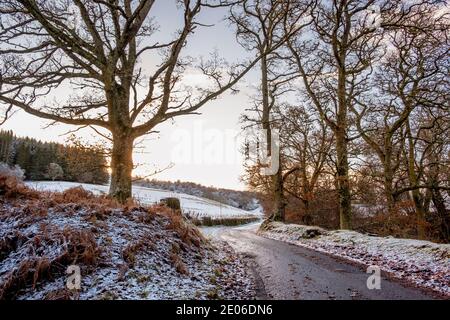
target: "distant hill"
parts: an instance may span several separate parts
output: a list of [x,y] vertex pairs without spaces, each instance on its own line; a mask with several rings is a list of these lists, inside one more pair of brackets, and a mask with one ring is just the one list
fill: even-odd
[[254,192],[246,191],[240,191],[221,188],[209,187],[199,184],[191,182],[174,181],[164,181],[153,179],[137,180],[134,184],[140,186],[158,189],[168,190],[205,198],[223,203],[238,208],[249,211],[257,208],[258,204],[257,200],[258,194]]

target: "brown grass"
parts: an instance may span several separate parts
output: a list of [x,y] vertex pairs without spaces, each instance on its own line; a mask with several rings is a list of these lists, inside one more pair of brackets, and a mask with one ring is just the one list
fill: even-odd
[[44,300],[68,300],[77,299],[79,294],[78,292],[64,288],[63,289],[59,289],[55,290],[49,292],[45,295]]
[[31,285],[34,289],[39,282],[47,279],[51,279],[65,272],[65,267],[72,264],[82,264],[86,266],[94,266],[97,262],[100,252],[96,244],[94,236],[90,231],[73,229],[68,227],[62,230],[42,225],[39,231],[27,244],[29,246],[28,250],[36,254],[43,251],[46,247],[52,244],[58,244],[63,246],[63,249],[59,255],[50,260],[48,257],[35,255],[24,259],[19,263],[18,267],[11,271],[3,282],[0,287],[0,300],[14,298],[15,294],[21,289]]
[[166,213],[169,219],[169,223],[167,228],[174,231],[182,241],[188,245],[193,245],[196,247],[200,247],[206,240],[197,228],[193,224],[183,217],[181,213],[177,211],[170,210],[170,211]]
[[[392,236],[398,238],[410,238],[412,239],[417,238],[417,232],[418,224],[416,214],[415,215],[413,204],[408,201],[404,201],[399,203],[396,211],[392,213],[389,213],[384,210],[381,210],[372,216],[363,216],[359,214],[354,214],[354,222],[353,222],[355,230],[366,233],[379,235],[380,236]],[[425,222],[424,225],[429,240],[435,240],[430,235],[431,228],[429,223]]]
[[95,195],[91,192],[86,190],[80,186],[74,187],[61,192],[52,193],[52,192],[47,193],[48,200],[51,205],[61,204],[65,204],[74,203],[84,207],[94,208],[105,207],[111,209],[115,208],[119,209],[123,209],[134,205],[134,202],[131,200],[127,203],[123,205],[114,199],[106,195]]
[[155,249],[155,245],[153,241],[154,240],[149,238],[151,237],[145,237],[128,245],[124,248],[122,252],[122,256],[123,260],[127,263],[128,267],[133,268],[136,262],[136,256],[139,252],[146,251],[154,250]]
[[67,250],[60,257],[59,262],[65,265],[73,264],[77,264],[79,263],[90,266],[96,264],[100,253],[100,248],[98,248],[96,243],[94,234],[89,230],[77,230],[67,227],[62,231],[63,235],[66,245],[65,249]]
[[39,198],[39,193],[29,188],[20,180],[16,176],[0,175],[0,195],[7,199],[29,198]]
[[178,273],[186,275],[190,274],[185,264],[179,254],[180,252],[180,248],[176,243],[172,243],[172,248],[170,254],[170,260],[172,264]]
[[18,246],[19,246],[28,239],[27,239],[21,232],[17,231],[4,237],[0,239],[0,261],[1,261],[10,253],[16,250]]
[[[149,207],[142,207],[131,201],[123,205],[107,196],[98,196],[80,187],[72,188],[62,192],[39,192],[31,189],[13,177],[0,177],[0,201],[8,201],[8,206],[0,206],[0,219],[4,221],[13,221],[18,229],[34,224],[39,225],[38,231],[30,239],[18,231],[0,239],[0,261],[17,251],[33,253],[18,261],[13,270],[3,277],[0,286],[0,299],[11,299],[17,296],[23,288],[40,286],[43,281],[51,280],[65,274],[67,265],[79,264],[87,273],[100,264],[101,248],[97,245],[95,234],[101,231],[105,220],[117,210],[135,221],[143,223],[152,223],[158,217],[157,222],[171,231],[182,241],[172,247],[169,258],[175,269],[181,274],[188,274],[188,270],[181,257],[181,252],[199,247],[207,242],[195,226],[184,218],[179,211],[171,209],[164,205],[157,205]],[[162,236],[155,234],[154,239],[145,237],[131,243],[123,249],[122,255],[125,262],[124,267],[130,268],[137,262],[137,254],[142,251],[154,250],[156,241]],[[78,229],[73,226],[68,226],[62,229],[43,222],[50,209],[54,214],[69,215],[81,215],[83,219],[92,222],[92,228]],[[67,291],[63,289],[48,293],[45,299],[66,299],[73,298],[76,293]],[[54,250],[52,255],[47,253],[50,247],[61,248],[57,255]]]

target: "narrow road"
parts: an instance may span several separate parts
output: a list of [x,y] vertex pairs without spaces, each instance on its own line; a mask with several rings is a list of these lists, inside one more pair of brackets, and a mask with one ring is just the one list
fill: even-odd
[[261,293],[259,298],[278,299],[298,299],[302,300],[315,299],[327,300],[334,299],[342,300],[355,299],[432,299],[417,289],[406,287],[401,284],[385,278],[381,279],[381,289],[369,290],[366,285],[369,274],[357,266],[351,264],[312,250],[278,241],[264,238],[256,235],[257,223],[247,226],[234,228],[222,227],[202,228],[203,232],[208,236],[214,238],[219,238],[228,242],[235,250],[248,256],[254,261],[255,271],[261,283]]

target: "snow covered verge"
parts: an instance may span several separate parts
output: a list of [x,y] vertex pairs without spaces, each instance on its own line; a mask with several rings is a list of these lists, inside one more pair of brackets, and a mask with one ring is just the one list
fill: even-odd
[[[0,299],[127,299],[252,299],[255,295],[254,279],[246,262],[224,243],[207,241],[197,229],[181,215],[163,206],[144,207],[133,204],[122,206],[103,196],[98,196],[81,188],[74,188],[58,193],[34,191],[13,179],[0,176]],[[73,276],[79,266],[81,273],[80,289],[68,289],[67,284],[77,284]]]
[[438,244],[426,241],[403,239],[398,239],[390,237],[375,237],[362,234],[357,232],[344,230],[328,231],[321,228],[276,222],[264,222],[259,229],[258,234],[265,237],[290,243],[337,256],[366,265],[377,265],[382,270],[397,278],[406,280],[418,286],[433,290],[450,298],[450,244]]
[[[133,186],[133,198],[139,203],[145,205],[157,204],[161,199],[169,197],[177,197],[180,201],[182,210],[185,215],[197,220],[201,220],[205,218],[212,220],[241,219],[245,220],[250,219],[256,220],[262,218],[263,213],[260,207],[252,211],[247,211],[237,208],[212,200],[191,195],[170,191],[137,186]],[[74,182],[56,181],[29,181],[25,183],[33,189],[41,191],[52,191],[61,192],[70,188],[81,186],[85,189],[99,195],[108,193],[108,186],[91,184],[83,184]]]

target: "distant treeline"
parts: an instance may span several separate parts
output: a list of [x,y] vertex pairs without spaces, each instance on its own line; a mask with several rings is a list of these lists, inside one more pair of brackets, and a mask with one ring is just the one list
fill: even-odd
[[239,191],[227,189],[204,186],[196,183],[179,181],[174,182],[170,181],[162,181],[154,179],[150,180],[146,179],[147,180],[139,180],[134,183],[135,185],[178,192],[205,198],[216,201],[245,210],[253,210],[258,207],[258,203],[256,200],[258,196],[256,192],[244,191]]
[[67,146],[62,144],[51,142],[42,142],[32,138],[23,138],[15,136],[12,131],[8,131],[0,130],[0,161],[11,166],[19,165],[25,172],[25,178],[28,180],[50,180],[54,179],[87,183],[102,184],[107,182],[109,178],[107,170],[107,162],[103,150],[78,146]]

